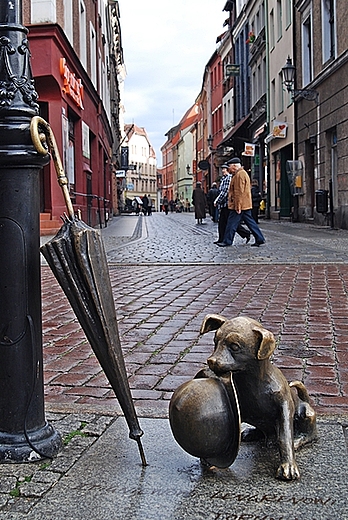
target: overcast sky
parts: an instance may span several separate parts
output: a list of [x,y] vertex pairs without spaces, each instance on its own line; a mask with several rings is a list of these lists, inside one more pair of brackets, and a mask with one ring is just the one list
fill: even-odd
[[122,42],[127,73],[124,96],[125,110],[125,123],[134,123],[140,127],[144,127],[155,150],[158,165],[162,164],[160,148],[166,141],[165,133],[173,126],[178,123],[186,111],[194,102],[201,89],[205,66],[216,48],[216,37],[224,32],[223,22],[228,17],[228,13],[222,11],[226,0],[119,0],[121,23]]

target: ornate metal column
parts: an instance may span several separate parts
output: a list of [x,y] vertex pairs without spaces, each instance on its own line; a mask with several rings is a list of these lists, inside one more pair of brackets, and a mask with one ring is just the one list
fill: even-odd
[[60,436],[45,419],[44,408],[42,354],[42,318],[41,305],[39,213],[40,209],[39,180],[40,170],[49,160],[48,156],[42,157],[35,150],[31,141],[29,128],[32,117],[38,113],[37,95],[32,78],[26,28],[21,25],[21,9],[20,0],[2,0],[0,4],[0,462],[14,461],[23,462],[57,455],[61,445]]

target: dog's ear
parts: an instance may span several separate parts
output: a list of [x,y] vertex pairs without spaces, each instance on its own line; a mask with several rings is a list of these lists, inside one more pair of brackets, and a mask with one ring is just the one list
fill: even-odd
[[210,331],[219,329],[227,320],[227,319],[220,315],[216,314],[209,314],[207,315],[206,315],[202,323],[200,330],[200,334],[202,334],[206,333]]
[[257,359],[261,360],[269,358],[275,350],[276,344],[275,339],[273,333],[264,328],[262,326],[253,328],[253,330],[261,335],[261,340],[259,348],[257,354]]

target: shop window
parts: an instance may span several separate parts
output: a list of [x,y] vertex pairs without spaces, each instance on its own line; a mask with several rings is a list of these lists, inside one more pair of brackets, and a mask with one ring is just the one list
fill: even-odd
[[74,196],[75,191],[75,121],[70,113],[67,119],[64,115],[62,119],[63,129],[63,146],[64,166],[69,183],[69,187],[70,195],[74,201],[75,195]]

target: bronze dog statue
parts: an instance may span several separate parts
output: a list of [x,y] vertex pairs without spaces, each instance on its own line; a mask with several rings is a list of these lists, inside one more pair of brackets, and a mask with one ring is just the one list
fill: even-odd
[[[288,481],[298,479],[300,475],[295,459],[294,451],[299,447],[315,440],[317,436],[316,427],[316,415],[309,403],[308,393],[303,383],[296,381],[289,384],[280,370],[272,364],[270,358],[276,347],[275,339],[272,333],[264,328],[259,322],[247,317],[239,317],[229,320],[220,315],[211,314],[206,316],[202,324],[200,334],[215,330],[215,348],[213,354],[206,360],[210,369],[217,377],[232,371],[238,397],[242,422],[253,426],[264,435],[268,437],[275,434],[279,447],[281,462],[276,474],[277,478]],[[202,370],[196,377],[209,377],[209,370]]]

